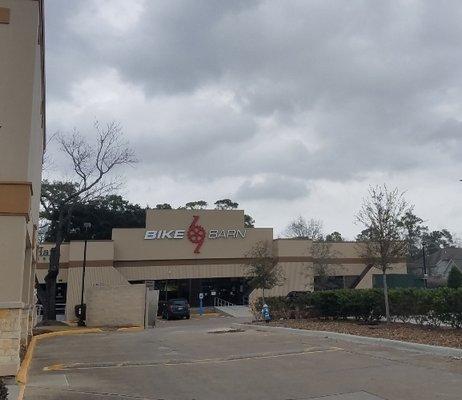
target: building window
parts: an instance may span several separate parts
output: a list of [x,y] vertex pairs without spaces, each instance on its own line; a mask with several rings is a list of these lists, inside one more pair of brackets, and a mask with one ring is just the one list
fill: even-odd
[[327,290],[331,290],[342,289],[344,286],[344,281],[343,276],[315,276],[314,279],[314,290],[316,291]]
[[351,275],[347,276],[314,276],[314,291],[327,290],[334,290],[347,288],[351,288],[353,284],[359,276],[357,275]]
[[10,20],[10,9],[4,7],[0,7],[0,24],[9,24]]

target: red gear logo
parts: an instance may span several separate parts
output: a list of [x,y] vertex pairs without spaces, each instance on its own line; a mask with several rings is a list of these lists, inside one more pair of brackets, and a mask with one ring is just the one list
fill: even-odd
[[196,244],[196,249],[195,247],[194,253],[200,253],[200,249],[204,242],[206,234],[205,229],[201,226],[197,224],[197,222],[199,218],[199,216],[193,216],[193,220],[187,232],[187,234],[188,240],[194,244]]

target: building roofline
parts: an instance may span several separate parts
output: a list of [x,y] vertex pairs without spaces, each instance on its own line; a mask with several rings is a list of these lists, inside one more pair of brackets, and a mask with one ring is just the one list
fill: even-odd
[[[114,240],[110,239],[88,239],[87,242],[110,242],[114,242]],[[67,245],[71,243],[80,242],[85,242],[85,240],[83,239],[76,239],[78,240],[74,240],[66,241],[62,242],[61,245]],[[55,242],[51,242],[48,241],[44,242],[38,243],[39,247],[41,245],[55,245]]]
[[41,61],[40,59],[41,69],[41,93],[42,97],[41,102],[42,126],[43,130],[43,152],[45,151],[47,142],[46,127],[46,90],[45,55],[45,25],[44,4],[44,0],[32,0],[38,2],[39,12],[38,42],[40,45],[40,53]]

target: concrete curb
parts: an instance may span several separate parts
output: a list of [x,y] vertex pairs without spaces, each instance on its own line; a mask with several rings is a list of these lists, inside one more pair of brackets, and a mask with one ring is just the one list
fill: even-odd
[[190,316],[192,318],[196,318],[213,317],[217,317],[221,315],[220,313],[216,312],[206,312],[208,313],[204,313],[201,315],[197,313],[191,313]]
[[458,358],[462,358],[462,349],[422,344],[410,342],[405,342],[397,340],[362,336],[325,331],[317,331],[300,329],[294,328],[257,325],[245,323],[234,323],[233,325],[243,326],[257,330],[260,330],[272,332],[283,332],[305,336],[347,341],[360,344],[378,344],[396,349],[409,351],[420,352],[435,355]]
[[131,327],[125,327],[117,328],[116,331],[119,332],[137,332],[145,330],[146,329],[142,326],[133,326]]

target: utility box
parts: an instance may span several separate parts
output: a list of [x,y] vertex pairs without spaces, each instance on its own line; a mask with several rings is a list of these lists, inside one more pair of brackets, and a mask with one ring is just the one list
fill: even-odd
[[146,312],[145,317],[145,328],[152,327],[156,326],[156,320],[158,311],[159,299],[159,290],[155,290],[154,285],[146,282],[146,298],[145,302],[146,302],[145,308]]

